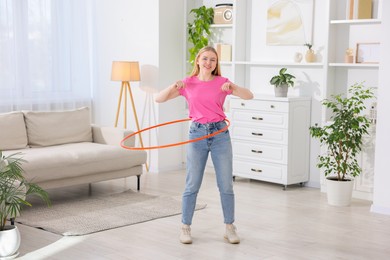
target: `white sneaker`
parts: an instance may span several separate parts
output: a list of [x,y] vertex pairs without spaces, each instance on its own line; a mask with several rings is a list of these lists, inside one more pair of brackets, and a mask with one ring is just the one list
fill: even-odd
[[192,242],[191,233],[191,229],[189,225],[183,225],[181,229],[180,238],[180,242],[184,244],[191,244]]
[[226,232],[224,236],[224,238],[228,240],[228,242],[232,244],[236,244],[240,243],[240,239],[237,234],[236,231],[236,227],[232,224],[230,225],[226,225]]

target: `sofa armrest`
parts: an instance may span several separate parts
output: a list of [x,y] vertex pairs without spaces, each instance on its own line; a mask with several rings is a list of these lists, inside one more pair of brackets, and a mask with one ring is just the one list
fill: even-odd
[[[127,136],[133,133],[134,133],[134,131],[123,129],[111,127],[105,127],[94,125],[92,125],[92,132],[93,142],[96,143],[112,145],[117,145],[119,146],[121,141]],[[134,136],[126,140],[124,144],[129,147],[133,147],[135,144],[135,138]]]

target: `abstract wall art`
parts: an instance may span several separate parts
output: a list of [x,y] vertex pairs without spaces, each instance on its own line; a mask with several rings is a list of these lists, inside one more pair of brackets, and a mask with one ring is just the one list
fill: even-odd
[[312,41],[313,13],[313,9],[314,5],[313,0],[268,0],[267,18],[266,41],[267,45],[301,45]]

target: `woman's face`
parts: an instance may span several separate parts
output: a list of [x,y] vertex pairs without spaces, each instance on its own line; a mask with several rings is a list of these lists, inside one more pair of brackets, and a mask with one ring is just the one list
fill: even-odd
[[206,51],[201,54],[200,55],[197,62],[198,65],[200,70],[200,73],[207,73],[211,74],[216,68],[217,64],[217,55],[212,51]]

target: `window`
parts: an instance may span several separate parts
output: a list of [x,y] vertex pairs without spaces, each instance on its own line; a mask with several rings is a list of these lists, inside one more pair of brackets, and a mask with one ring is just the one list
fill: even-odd
[[19,1],[9,0],[0,0],[0,112],[22,109],[36,109],[43,108],[52,110],[53,104],[67,103],[66,107],[73,106],[88,105],[91,98],[91,59],[91,42],[89,38],[91,27],[91,14],[87,11],[91,9],[92,1],[82,1],[72,0],[62,1],[40,0]]

